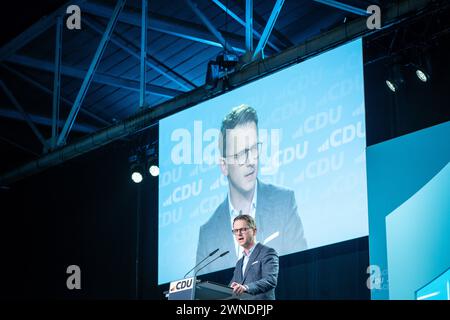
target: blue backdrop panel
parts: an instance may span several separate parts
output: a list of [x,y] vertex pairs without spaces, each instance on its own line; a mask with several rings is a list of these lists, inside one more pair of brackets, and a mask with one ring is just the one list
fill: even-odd
[[450,264],[448,246],[450,239],[448,232],[443,232],[450,222],[448,195],[449,191],[448,165],[450,158],[450,147],[447,140],[450,135],[450,121],[442,124],[378,144],[367,148],[368,187],[369,201],[369,241],[370,263],[379,267],[381,272],[381,285],[372,287],[372,299],[414,299],[414,292],[445,270]]

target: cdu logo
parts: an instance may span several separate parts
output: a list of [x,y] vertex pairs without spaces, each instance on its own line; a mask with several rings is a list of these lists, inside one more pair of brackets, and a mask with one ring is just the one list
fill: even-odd
[[169,291],[171,293],[177,292],[190,289],[193,287],[193,278],[194,280],[193,276],[192,278],[185,279],[177,281],[171,283]]

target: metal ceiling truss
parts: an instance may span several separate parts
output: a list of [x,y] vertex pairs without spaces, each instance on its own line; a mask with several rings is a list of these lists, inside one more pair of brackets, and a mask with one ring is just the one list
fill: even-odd
[[262,53],[274,26],[285,0],[277,0],[265,27],[262,35],[254,52],[253,53],[252,58],[253,60],[257,58],[258,56],[262,54]]
[[343,1],[327,0],[314,0],[314,1],[334,8],[361,16],[368,16],[369,14],[366,10],[341,2]]
[[41,143],[43,145],[44,149],[49,149],[50,146],[44,137],[40,132],[33,122],[32,120],[21,105],[17,100],[13,94],[9,89],[4,83],[1,79],[0,82],[0,86],[3,90],[9,99],[13,104],[15,108],[19,111],[23,118]]
[[[283,49],[284,49],[288,48],[294,45],[288,38],[275,28],[274,27],[272,31],[272,35],[281,45],[282,43]],[[253,22],[263,27],[266,25],[267,21],[255,11],[252,11],[253,18]],[[247,6],[247,0],[233,0],[233,1],[238,3],[238,4],[244,12],[247,12],[246,8]]]
[[[12,146],[25,152],[37,157],[38,155],[37,153],[22,145],[7,138],[8,137],[0,136],[0,140],[7,143]],[[2,186],[0,186],[0,188],[8,189],[8,187]]]
[[[139,92],[140,88],[140,84],[139,80],[128,78],[115,76],[104,73],[96,72],[93,78],[93,82],[133,91]],[[19,55],[15,55],[7,59],[7,61],[17,64],[52,73],[54,72],[54,64],[49,61]],[[159,96],[171,98],[185,92],[178,90],[150,84],[147,83],[146,87],[147,91],[147,94],[154,94]],[[86,74],[86,70],[68,66],[62,65],[61,70],[62,75],[80,79],[84,79]]]
[[[4,68],[24,81],[32,85],[45,93],[53,96],[53,91],[30,77],[18,71],[3,63],[0,64]],[[85,109],[81,109],[80,112],[84,115],[104,126],[110,125],[111,123],[98,116],[91,112]],[[61,101],[68,105],[70,108],[73,104],[73,102],[61,95],[60,96]]]
[[50,15],[43,18],[11,41],[5,45],[0,49],[0,62],[12,55],[27,44],[52,27],[55,23],[56,19],[60,16],[65,15],[68,4],[75,5],[80,5],[87,0],[74,0],[62,6]]
[[[163,63],[159,61],[154,57],[147,54],[146,52],[146,57],[145,61],[146,65],[171,81],[175,83],[180,86],[187,91],[197,87],[197,86],[183,76],[179,74],[167,66]],[[132,42],[126,39],[118,34],[113,34],[109,41],[132,56],[138,60],[141,59],[139,47]],[[84,17],[83,23],[93,30],[99,34],[103,34],[103,30],[101,24],[95,21],[89,17]],[[150,60],[157,62],[153,64]]]
[[[87,71],[67,66],[63,66],[61,62],[62,54],[62,39],[63,17],[66,13],[67,5],[61,7],[51,15],[39,21],[2,48],[0,52],[0,61],[4,59],[10,62],[54,73],[52,109],[52,134],[49,146],[33,125],[29,117],[22,116],[27,122],[44,145],[44,150],[57,148],[64,144],[66,139],[72,128],[91,83],[95,82],[140,92],[140,106],[146,105],[145,98],[147,94],[154,94],[170,98],[182,93],[183,91],[147,84],[145,66],[148,65],[170,79],[175,81],[184,88],[189,89],[187,86],[154,64],[148,61],[147,48],[147,25],[148,15],[144,14],[148,10],[147,0],[142,0],[143,9],[141,23],[141,52],[137,56],[141,61],[140,74],[140,81],[105,74],[95,73],[108,43],[111,38],[114,28],[125,5],[126,0],[120,0],[116,4],[106,28],[102,35],[99,45]],[[55,49],[54,64],[49,61],[41,60],[15,54],[18,50],[41,34],[49,29],[52,25],[56,25]],[[60,134],[59,130],[60,124],[59,115],[61,96],[61,75],[84,79]],[[8,69],[26,81],[49,93],[49,90],[36,81],[2,64],[2,66]],[[8,96],[13,99],[12,93],[3,85]],[[75,1],[70,4],[82,5],[86,1]],[[96,27],[90,24],[91,29],[99,31]],[[124,46],[115,40],[116,44],[123,48]],[[172,74],[177,74],[164,65],[166,69],[170,70]],[[66,103],[71,101],[64,99]],[[135,57],[135,52],[128,50],[132,52]],[[105,124],[109,122],[101,121]]]
[[96,70],[104,53],[109,40],[111,36],[113,30],[118,20],[118,18],[122,10],[125,5],[126,0],[118,0],[103,36],[102,37],[90,65],[88,70],[85,76],[78,94],[74,102],[74,104],[70,112],[63,128],[57,139],[57,145],[60,146],[64,144],[69,133],[74,123],[79,111],[80,107],[83,102],[93,78]]
[[[250,33],[251,38],[254,34],[259,40],[262,36],[260,33],[253,29],[253,26],[251,22],[252,27],[247,30],[248,24],[249,21],[252,22],[253,18],[253,0],[246,0],[246,21],[242,20],[242,19],[219,0],[210,0],[214,3],[236,21],[244,27],[246,28],[246,51],[249,52],[253,51],[248,49],[248,42],[250,38],[247,32]],[[272,42],[268,40],[268,44],[275,52],[279,52],[282,50]],[[250,15],[251,19],[249,20],[247,15]]]
[[[80,155],[99,148],[113,141],[120,139],[137,132],[150,126],[163,117],[224,93],[220,84],[211,90],[207,90],[204,86],[178,96],[151,109],[144,109],[133,116],[86,137],[72,144],[64,146],[18,168],[0,176],[0,185],[8,185],[20,179],[66,161]],[[366,17],[361,17],[344,24],[340,25],[333,29],[313,38],[306,42],[281,52],[262,61],[258,61],[248,64],[239,71],[231,74],[227,80],[230,87],[235,87],[264,76],[271,72],[278,70],[307,59],[313,56],[359,37],[379,32],[379,30],[369,30],[366,25]],[[427,6],[434,0],[400,0],[390,4],[383,12],[383,30],[408,20],[419,12],[426,12]],[[281,9],[282,1],[277,1],[271,16],[277,15],[277,10]],[[275,19],[267,25],[265,29],[272,29]],[[263,37],[257,47],[262,47]],[[61,133],[60,138],[60,143],[64,137]],[[64,72],[63,66],[60,71]]]
[[[12,108],[0,108],[0,117],[16,120],[22,121],[26,121],[26,119],[22,113],[11,109]],[[28,113],[28,118],[35,124],[52,127],[54,126],[53,119],[45,116],[33,114]],[[84,133],[92,133],[99,129],[98,128],[90,125],[83,124],[79,124],[75,123],[72,130],[77,132]],[[58,124],[61,128],[64,124],[64,121],[58,119]]]
[[[206,29],[201,25],[170,17],[167,17],[153,12],[149,12],[149,23],[148,28],[152,30],[189,40],[212,46],[223,47],[221,43]],[[112,9],[108,6],[87,2],[82,7],[83,12],[96,16],[104,18],[109,18],[112,13]],[[245,40],[244,37],[231,33],[220,30],[217,30],[226,38],[228,43],[232,46],[233,50],[237,52],[243,53],[246,51],[241,47]],[[119,18],[120,22],[137,27],[141,26],[141,16],[135,12],[124,10]]]
[[146,98],[146,68],[147,46],[147,36],[148,14],[148,0],[141,0],[142,7],[141,11],[141,32],[140,67],[140,98],[139,107],[147,107]]
[[202,22],[206,27],[214,36],[219,42],[226,51],[231,52],[235,52],[235,51],[231,45],[225,39],[222,35],[220,31],[214,26],[198,7],[196,3],[195,3],[191,0],[185,0],[186,2],[192,10]]
[[[250,56],[253,52],[253,33],[255,33],[254,29],[253,28],[253,0],[246,0],[246,5],[245,9],[246,17],[245,24],[246,46],[246,50]],[[258,34],[259,38],[261,38],[260,34],[259,36]],[[270,46],[270,41],[269,44]]]
[[54,79],[53,94],[52,117],[52,127],[51,148],[55,149],[57,145],[57,139],[59,132],[59,116],[61,88],[61,70],[62,48],[62,35],[63,21],[62,16],[58,16],[56,22],[56,27],[55,50],[55,64]]

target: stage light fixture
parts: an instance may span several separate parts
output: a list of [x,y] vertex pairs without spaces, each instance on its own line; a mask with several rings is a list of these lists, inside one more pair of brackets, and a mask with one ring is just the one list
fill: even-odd
[[159,174],[159,170],[157,152],[156,150],[157,148],[155,144],[154,145],[150,145],[146,147],[146,152],[145,152],[147,160],[146,164],[147,164],[146,168],[147,168],[149,174],[153,177],[157,177]]
[[144,171],[141,165],[137,164],[136,164],[132,166],[131,171],[131,178],[134,183],[139,183],[143,181]]
[[131,178],[134,183],[140,183],[144,180],[147,175],[156,176],[160,175],[159,174],[158,159],[156,151],[157,149],[154,142],[152,145],[144,145],[133,148],[132,155],[128,159],[130,166],[130,174]]
[[385,82],[388,87],[392,92],[396,92],[398,88],[396,84],[390,80],[388,78]]
[[394,64],[389,72],[389,76],[386,80],[385,78],[385,83],[389,90],[395,93],[399,91],[400,87],[404,84],[404,79],[401,68],[401,65],[397,64]]
[[431,79],[431,66],[430,59],[426,57],[427,58],[422,58],[420,63],[414,64],[412,64],[413,68],[414,68],[415,74],[420,81],[425,83],[430,81]]
[[239,58],[236,54],[228,52],[223,51],[218,54],[215,59],[208,62],[206,77],[205,81],[205,85],[207,89],[211,89],[216,87],[219,80],[225,77],[234,71],[236,66],[239,62]]
[[130,176],[131,180],[135,183],[139,183],[143,181],[145,170],[144,172],[144,168],[141,164],[141,156],[137,153],[129,157],[130,169]]
[[150,175],[154,177],[158,176],[159,174],[159,168],[158,166],[153,164],[154,165],[150,165],[149,170]]
[[148,172],[152,177],[155,177],[159,176],[159,170],[158,161],[157,157],[154,156],[154,154],[152,154],[147,162],[147,166]]
[[417,68],[415,72],[418,79],[423,82],[427,82],[429,79],[429,77],[427,73],[423,70],[419,68]]
[[431,74],[432,68],[430,55],[430,51],[426,48],[422,48],[417,50],[413,56],[410,65],[413,69],[416,76],[421,82],[425,83],[431,81]]

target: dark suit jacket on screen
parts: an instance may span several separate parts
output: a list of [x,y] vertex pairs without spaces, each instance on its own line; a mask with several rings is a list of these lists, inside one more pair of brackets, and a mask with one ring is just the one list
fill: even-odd
[[[287,254],[307,249],[307,245],[304,235],[303,226],[298,212],[294,194],[292,190],[264,183],[258,180],[257,188],[258,188],[256,211],[256,218],[257,232],[256,237],[259,242],[266,244],[275,249],[279,255]],[[236,255],[236,251],[234,243],[234,237],[231,231],[231,221],[229,210],[228,198],[226,198],[218,207],[210,218],[200,229],[198,246],[197,247],[197,263],[203,259],[210,253],[219,247],[219,253],[229,250],[229,254],[215,261],[199,272],[201,274],[224,269],[234,267],[238,258]]]

